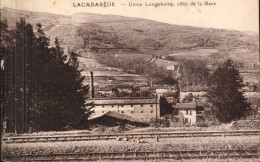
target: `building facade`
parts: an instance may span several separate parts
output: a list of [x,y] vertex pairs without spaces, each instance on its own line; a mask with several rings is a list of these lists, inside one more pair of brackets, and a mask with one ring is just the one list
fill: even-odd
[[194,102],[190,103],[177,103],[173,105],[172,106],[173,110],[173,114],[175,121],[176,122],[180,124],[195,124],[196,122],[196,115],[197,117],[196,108],[196,103]]
[[94,114],[103,114],[109,111],[111,111],[130,116],[140,119],[147,122],[150,122],[150,119],[153,119],[157,117],[160,112],[159,106],[156,100],[156,98],[106,98],[108,99],[102,98],[94,98],[90,100],[87,101],[89,102],[93,102],[94,104],[93,111],[94,109]]
[[177,103],[173,104],[166,100],[166,104],[158,103],[163,101],[161,100],[156,101],[156,98],[94,98],[87,101],[95,103],[93,109],[94,111],[93,116],[105,114],[108,112],[114,112],[139,119],[145,122],[149,122],[153,119],[164,117],[180,124],[196,124],[196,102],[190,103]]

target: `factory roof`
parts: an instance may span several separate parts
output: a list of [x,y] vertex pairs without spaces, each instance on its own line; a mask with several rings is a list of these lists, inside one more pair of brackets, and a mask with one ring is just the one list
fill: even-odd
[[173,108],[178,109],[196,109],[196,103],[194,102],[192,103],[177,103],[172,105]]
[[129,98],[96,98],[88,99],[87,102],[94,102],[94,105],[98,105],[111,104],[152,104],[156,103],[156,99],[154,98],[143,98],[139,97],[137,98],[133,98],[127,97]]

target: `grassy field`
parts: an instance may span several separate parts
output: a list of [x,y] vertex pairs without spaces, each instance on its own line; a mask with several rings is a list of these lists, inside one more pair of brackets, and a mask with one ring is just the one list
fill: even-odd
[[[243,149],[247,150],[252,149],[260,149],[260,141],[259,136],[240,136],[226,137],[200,137],[178,138],[161,138],[157,143],[156,139],[141,139],[141,142],[139,142],[135,139],[130,139],[127,141],[80,141],[66,142],[34,143],[2,144],[2,154],[8,155],[31,154],[46,154],[69,153],[99,152],[111,152],[142,151],[164,151],[203,150],[222,150]],[[137,128],[124,131],[121,127],[103,128],[98,128],[91,131],[83,130],[68,131],[58,132],[37,132],[28,134],[24,134],[20,136],[41,136],[64,135],[71,135],[94,134],[107,134],[124,133],[158,132],[181,131],[206,131],[229,130],[236,129],[233,123],[229,124],[224,124],[216,126],[208,127],[185,127],[163,128],[156,128],[152,127],[142,128]],[[235,159],[238,160],[242,160],[257,161],[256,159]],[[14,134],[8,134],[8,136],[12,136]]]
[[238,120],[240,121],[235,121],[229,124],[222,124],[213,126],[205,127],[194,126],[172,127],[157,127],[159,128],[151,127],[136,127],[128,125],[124,127],[117,126],[113,127],[99,127],[92,130],[82,130],[62,131],[58,131],[40,132],[36,132],[24,134],[20,134],[8,133],[3,136],[9,137],[16,136],[45,136],[66,135],[86,135],[93,134],[91,135],[104,134],[110,134],[131,133],[138,133],[159,132],[170,132],[191,131],[220,131],[241,130],[258,130],[260,122],[255,120]]
[[63,142],[41,143],[32,143],[4,144],[2,146],[2,154],[12,155],[25,154],[44,154],[67,153],[73,153],[96,152],[114,152],[137,151],[154,151],[193,150],[204,150],[229,149],[229,150],[236,149],[259,149],[259,136],[252,136],[248,137],[242,136],[244,137],[208,137],[184,138],[164,139],[160,139],[156,143],[156,139],[151,139],[141,140],[141,143],[137,143],[135,140],[127,141],[93,141],[71,142]]

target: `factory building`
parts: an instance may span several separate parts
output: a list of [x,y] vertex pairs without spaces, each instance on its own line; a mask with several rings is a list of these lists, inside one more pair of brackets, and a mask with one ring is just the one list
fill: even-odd
[[104,114],[109,111],[118,112],[116,113],[122,114],[140,119],[146,122],[149,122],[151,118],[156,118],[157,115],[160,114],[156,98],[93,98],[87,101],[95,103],[93,109],[95,114]]
[[196,110],[196,102],[190,103],[174,103],[176,104],[169,103],[163,104],[164,101],[160,100],[157,102],[156,98],[93,98],[87,101],[89,102],[93,102],[93,108],[94,112],[91,117],[92,120],[96,116],[100,116],[104,115],[108,112],[115,112],[130,118],[134,118],[141,121],[145,123],[149,123],[152,119],[161,118],[163,117],[167,119],[176,123],[183,124],[195,124],[197,115]]

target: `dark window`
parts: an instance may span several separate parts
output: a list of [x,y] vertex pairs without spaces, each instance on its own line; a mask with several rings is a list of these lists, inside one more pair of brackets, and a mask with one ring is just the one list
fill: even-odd
[[178,115],[178,110],[174,110],[174,115]]
[[150,106],[151,107],[153,107],[152,103]]
[[121,111],[121,113],[124,113],[124,111]]
[[103,108],[106,106],[102,105],[102,109]]
[[131,104],[131,107],[133,107],[133,104]]
[[190,109],[190,115],[192,115],[192,111]]
[[143,104],[139,105],[142,107],[143,107]]
[[124,105],[121,105],[121,107],[124,107]]
[[114,105],[110,105],[113,107],[114,107]]
[[153,110],[151,110],[150,113],[153,113]]
[[184,122],[187,123],[188,123],[188,118],[185,118]]
[[131,111],[131,115],[132,114],[135,112]]
[[143,111],[140,112],[143,113]]
[[186,110],[186,115],[188,115],[188,110]]

